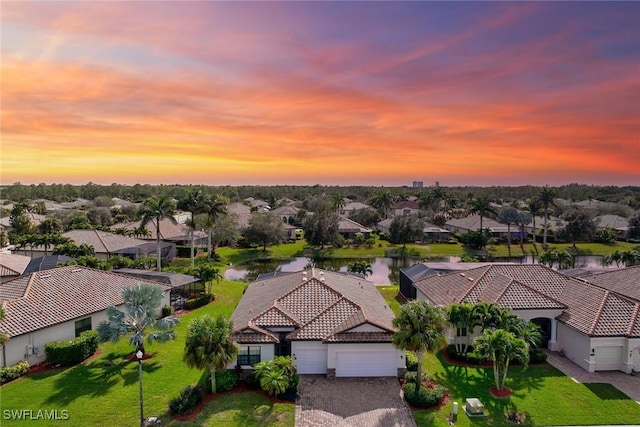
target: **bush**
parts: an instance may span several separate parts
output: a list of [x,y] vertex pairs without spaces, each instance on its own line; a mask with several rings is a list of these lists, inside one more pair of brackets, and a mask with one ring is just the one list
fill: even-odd
[[412,382],[406,382],[404,386],[404,396],[406,401],[413,406],[417,408],[428,408],[439,404],[445,396],[447,390],[444,386],[437,385],[433,388],[427,387],[420,387],[417,395],[415,391],[416,384]]
[[530,362],[533,363],[541,363],[546,362],[547,358],[547,354],[540,349],[535,349],[530,355]]
[[81,332],[80,336],[70,341],[56,341],[45,344],[46,360],[51,365],[71,366],[79,363],[86,359],[95,353],[99,345],[98,333],[94,330]]
[[163,318],[171,315],[172,311],[172,310],[171,306],[167,305],[166,305],[162,307],[161,315]]
[[30,367],[29,363],[27,361],[23,361],[15,364],[11,366],[7,367],[0,368],[0,385],[5,383],[13,380],[27,373]]
[[206,294],[195,298],[191,298],[185,301],[185,307],[188,311],[189,310],[195,309],[205,305],[212,301],[214,298],[212,294]]
[[247,388],[254,389],[261,389],[260,380],[255,371],[246,374],[244,380],[245,385]]
[[473,351],[473,346],[469,345],[467,348],[467,353],[458,353],[456,349],[455,345],[449,345],[446,350],[447,354],[450,358],[464,363],[476,365],[481,365],[484,361],[482,357]]
[[[416,381],[417,375],[417,371],[409,371],[404,375],[405,382],[411,382],[415,383]],[[422,373],[422,382],[430,380],[429,379],[429,377],[427,373],[423,372]]]
[[416,371],[417,369],[418,359],[415,353],[407,351],[406,354],[406,367],[408,371]]
[[[228,391],[234,389],[237,385],[237,378],[236,374],[232,371],[227,370],[220,372],[216,372],[216,386],[217,392],[223,392]],[[208,393],[212,393],[211,386],[211,377],[210,373],[206,375],[205,388]]]
[[202,399],[202,392],[199,387],[190,385],[184,388],[178,397],[172,399],[169,403],[169,411],[171,415],[185,415],[191,413]]

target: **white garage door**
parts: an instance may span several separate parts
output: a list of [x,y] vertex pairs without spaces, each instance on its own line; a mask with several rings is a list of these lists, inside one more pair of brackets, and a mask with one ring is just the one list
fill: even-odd
[[336,353],[336,377],[364,377],[397,376],[397,351],[341,351]]
[[318,349],[314,348],[307,349],[301,348],[297,348],[295,352],[296,357],[297,371],[300,374],[326,374],[327,370],[327,348],[322,348]]
[[595,347],[595,371],[618,370],[621,368],[622,358],[622,346],[610,346],[606,347]]

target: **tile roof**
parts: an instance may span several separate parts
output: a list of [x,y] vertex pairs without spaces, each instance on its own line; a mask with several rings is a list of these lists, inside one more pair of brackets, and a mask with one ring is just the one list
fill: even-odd
[[596,285],[616,292],[626,296],[640,301],[640,265],[632,267],[617,269],[589,276],[584,278],[587,281]]
[[[190,239],[188,227],[184,224],[177,224],[168,219],[164,219],[160,221],[160,239],[165,241],[170,240],[185,240]],[[157,240],[156,231],[156,220],[152,219],[145,225],[145,229],[150,233],[146,236],[142,237],[143,240]],[[121,223],[113,225],[112,228],[124,228],[128,230],[135,230],[139,228],[141,224],[141,221],[135,221],[133,222]],[[197,231],[195,235],[196,239],[206,237],[206,234]]]
[[[250,327],[252,334],[258,333],[261,328],[278,327],[290,327],[296,329],[286,338],[300,340],[315,340],[355,342],[390,342],[393,331],[392,321],[393,314],[374,284],[363,279],[349,275],[312,268],[302,272],[284,273],[251,283],[247,289],[231,318],[234,324],[234,339],[248,342],[245,330]],[[349,330],[364,324],[370,324],[380,328],[382,332],[368,332],[348,333]],[[260,340],[250,342],[272,342],[273,338],[259,336]],[[252,335],[250,339],[257,338]]]
[[123,249],[135,247],[146,244],[147,241],[113,233],[96,230],[71,230],[62,234],[62,236],[70,238],[77,245],[86,244],[94,248],[96,253],[109,254]]
[[[523,309],[564,309],[558,320],[590,336],[640,336],[640,301],[622,293],[616,289],[608,290],[585,281],[569,277],[542,265],[536,264],[491,264],[461,272],[457,272],[439,276],[430,276],[414,283],[415,287],[435,304],[445,306],[455,302],[467,301],[473,303],[481,301],[494,302],[514,310]],[[637,270],[633,272],[618,273],[623,277],[635,277],[637,282]]]
[[11,336],[17,336],[101,311],[112,305],[116,306],[123,303],[122,290],[140,283],[147,283],[168,290],[168,286],[154,282],[142,280],[114,273],[77,266],[68,266],[25,275],[0,285],[0,299],[6,312],[5,318],[0,321],[0,330],[7,332]]
[[4,277],[7,276],[15,276],[23,274],[31,259],[30,257],[21,255],[14,254],[0,253],[0,276]]
[[356,233],[360,232],[361,233],[370,233],[372,230],[352,220],[342,216],[340,216],[338,220],[338,231],[342,233],[347,233],[351,232]]

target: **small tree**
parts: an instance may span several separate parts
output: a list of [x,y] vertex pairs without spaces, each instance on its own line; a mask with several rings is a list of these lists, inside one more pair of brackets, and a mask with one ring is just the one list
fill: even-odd
[[366,261],[355,261],[347,266],[347,271],[349,272],[358,274],[362,274],[365,278],[373,273],[372,267],[370,263]]
[[498,329],[494,330],[486,330],[483,334],[474,340],[474,351],[479,354],[485,359],[492,360],[493,364],[494,379],[497,390],[503,390],[507,377],[509,364],[511,360],[518,360],[526,367],[529,360],[529,345],[521,338],[517,338],[514,334],[503,329]]
[[394,218],[390,224],[389,233],[389,242],[396,244],[403,243],[403,248],[407,247],[405,243],[419,241],[423,239],[425,223],[422,219],[415,215],[402,215]]
[[255,212],[252,215],[247,228],[244,233],[246,240],[250,243],[260,244],[263,248],[264,253],[268,244],[279,244],[284,240],[285,236],[284,223],[277,217],[270,213],[263,213]]
[[207,293],[212,294],[212,286],[214,280],[218,283],[224,278],[220,273],[219,269],[208,263],[203,263],[198,266],[195,270],[197,277],[202,280],[207,288]]
[[172,328],[179,323],[179,318],[172,316],[156,319],[156,315],[162,305],[162,291],[158,287],[140,283],[136,286],[124,289],[122,293],[126,309],[124,313],[113,306],[107,308],[108,320],[98,324],[98,334],[102,342],[109,340],[116,343],[122,335],[131,334],[128,341],[135,346],[136,350],[145,353],[144,345],[145,337],[148,344],[154,341],[163,342],[175,339],[175,334]]
[[215,375],[216,371],[223,371],[231,361],[235,358],[238,353],[238,345],[232,338],[233,323],[221,315],[214,318],[208,315],[201,316],[203,317],[193,319],[188,326],[187,335],[183,357],[183,360],[187,366],[202,369],[208,368],[211,375],[211,384],[212,394],[217,392]]
[[437,351],[446,345],[445,331],[447,323],[446,315],[442,309],[423,300],[415,300],[401,306],[399,314],[393,321],[393,326],[398,329],[393,336],[393,345],[402,350],[412,351],[416,354],[418,361],[417,366],[415,394],[418,395],[421,385],[422,365],[423,355],[425,351],[433,352]]
[[282,394],[291,389],[297,387],[298,379],[296,366],[291,357],[287,356],[276,356],[273,360],[263,361],[258,363],[254,366],[257,378],[259,379],[261,387],[271,395],[275,395]]
[[[457,353],[466,354],[469,343],[469,338],[473,332],[474,324],[473,307],[470,303],[466,302],[460,304],[456,303],[449,305],[447,312],[449,322],[457,329],[466,330],[466,340],[464,344],[457,341],[457,337],[455,344]],[[458,335],[456,330],[456,337]]]

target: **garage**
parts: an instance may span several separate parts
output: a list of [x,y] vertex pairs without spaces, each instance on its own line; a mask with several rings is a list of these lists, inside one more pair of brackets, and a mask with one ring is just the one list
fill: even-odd
[[372,377],[397,376],[397,351],[352,351],[340,351],[336,352],[336,377]]
[[327,349],[326,348],[296,348],[294,353],[296,358],[297,370],[298,374],[326,374],[327,370]]
[[620,370],[622,361],[623,347],[621,346],[605,346],[601,347],[595,347],[595,370],[597,371]]

